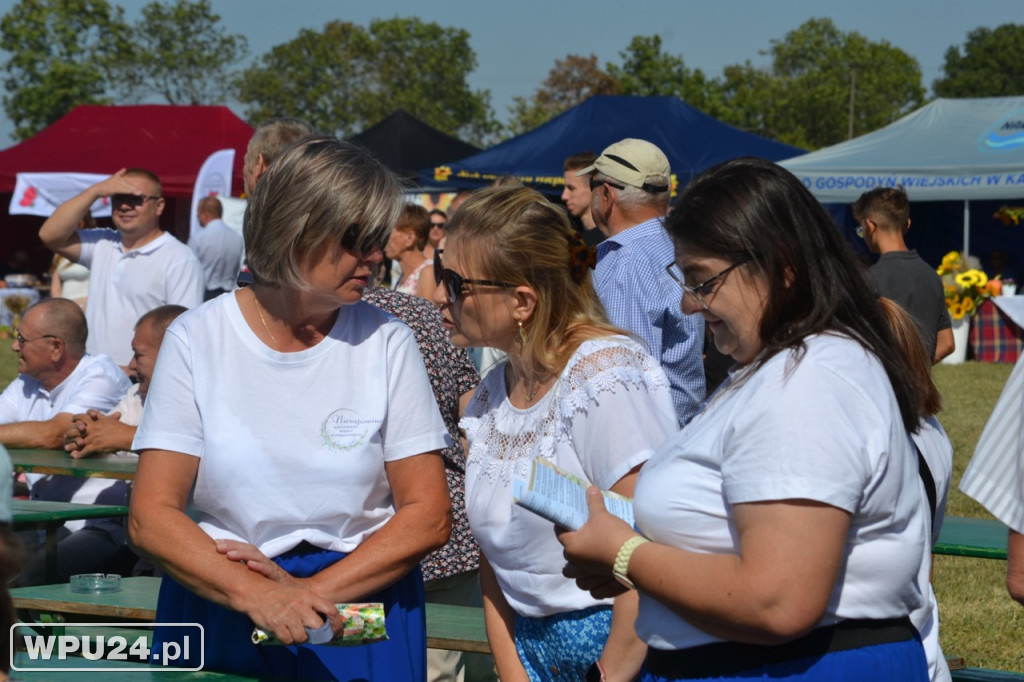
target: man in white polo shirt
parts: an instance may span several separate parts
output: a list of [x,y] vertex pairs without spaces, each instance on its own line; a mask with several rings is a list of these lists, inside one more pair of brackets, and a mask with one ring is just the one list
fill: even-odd
[[[72,261],[89,267],[91,272],[89,304],[86,313],[90,330],[88,352],[109,354],[120,366],[126,367],[131,359],[130,341],[135,323],[141,315],[161,305],[176,304],[191,308],[203,302],[204,276],[199,261],[188,247],[159,227],[158,220],[165,207],[161,184],[156,175],[144,169],[134,168],[121,170],[60,205],[41,227],[39,237],[47,247]],[[117,229],[76,230],[79,222],[95,201],[110,196],[113,222]]]
[[25,312],[11,348],[18,354],[18,375],[0,395],[0,442],[8,447],[54,449],[63,448],[63,435],[71,425],[71,416],[91,408],[106,410],[114,406],[132,385],[126,374],[106,355],[91,355],[86,352],[87,324],[81,309],[73,300],[59,299],[46,299],[32,306]]
[[[118,403],[132,385],[128,377],[109,356],[88,354],[85,349],[88,332],[85,318],[78,304],[68,299],[47,299],[29,308],[22,319],[12,350],[18,354],[19,375],[0,395],[0,443],[8,447],[57,449],[63,446],[63,434],[72,425],[72,415],[94,408],[106,411]],[[108,556],[115,554],[125,542],[121,521],[96,520],[68,522],[60,529],[57,550],[58,577],[64,582],[74,572],[87,572]],[[32,498],[53,501],[125,504],[126,482],[94,478],[28,474]],[[45,576],[41,534],[28,530],[19,534],[28,551],[41,550],[28,563],[19,578],[19,584],[40,584]],[[87,532],[80,534],[74,532],[87,527]],[[75,539],[66,541],[73,532]]]

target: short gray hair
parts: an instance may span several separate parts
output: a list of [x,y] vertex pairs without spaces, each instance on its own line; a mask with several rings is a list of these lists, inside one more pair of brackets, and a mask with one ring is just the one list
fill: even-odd
[[[652,193],[622,182],[600,172],[595,172],[595,180],[605,181],[617,186],[615,188],[618,193],[618,201],[626,210],[641,207],[648,207],[657,209],[662,213],[667,213],[669,197],[669,192]],[[662,176],[649,176],[648,181],[651,185],[668,186],[670,182],[669,178]],[[618,188],[623,185],[623,189]]]
[[310,136],[293,143],[271,166],[255,188],[246,209],[243,232],[248,264],[256,282],[299,289],[308,288],[301,274],[314,256],[338,251],[343,234],[354,224],[357,231],[356,243],[362,250],[385,242],[401,212],[403,195],[398,178],[365,149],[329,136]]
[[248,144],[244,162],[247,168],[253,168],[259,156],[263,156],[264,162],[268,165],[279,156],[282,151],[290,144],[296,140],[314,133],[313,127],[304,121],[294,118],[273,118],[262,122],[256,128]]
[[52,335],[62,340],[69,355],[80,359],[84,354],[88,333],[88,327],[84,313],[78,304],[68,299],[60,298],[51,298],[42,300],[31,306],[26,310],[38,309],[39,317],[39,326],[44,334]]

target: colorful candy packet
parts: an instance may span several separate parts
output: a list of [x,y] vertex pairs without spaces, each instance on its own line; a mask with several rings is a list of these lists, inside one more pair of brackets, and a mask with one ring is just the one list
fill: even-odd
[[[328,646],[355,646],[388,640],[385,624],[385,613],[382,603],[343,603],[335,605],[344,620],[342,635],[323,643]],[[259,645],[281,645],[280,641],[271,634],[255,626],[251,636],[252,643]],[[311,641],[315,641],[312,632],[307,629],[311,636]]]

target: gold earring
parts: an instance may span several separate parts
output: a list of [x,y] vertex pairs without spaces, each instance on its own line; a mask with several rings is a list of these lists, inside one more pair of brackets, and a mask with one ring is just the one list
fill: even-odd
[[527,343],[527,333],[523,325],[522,319],[517,321],[518,324],[519,332],[522,343],[524,347]]

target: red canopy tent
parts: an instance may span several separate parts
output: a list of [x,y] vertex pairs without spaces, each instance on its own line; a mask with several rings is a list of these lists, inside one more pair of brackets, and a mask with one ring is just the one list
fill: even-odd
[[202,164],[212,152],[233,147],[236,153],[233,171],[233,189],[241,192],[243,156],[253,129],[225,106],[180,106],[164,105],[108,106],[85,105],[78,107],[36,135],[0,153],[0,193],[14,192],[16,174],[20,172],[70,172],[110,174],[123,167],[143,167],[160,176],[165,196],[173,198],[191,197],[196,177]]

